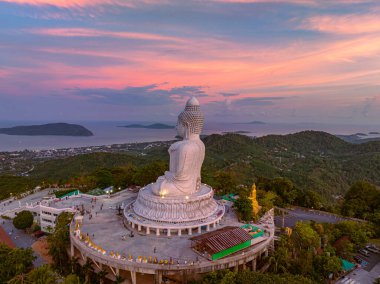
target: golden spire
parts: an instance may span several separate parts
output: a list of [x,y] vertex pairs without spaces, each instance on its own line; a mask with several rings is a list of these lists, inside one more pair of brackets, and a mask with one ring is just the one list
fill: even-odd
[[259,211],[259,205],[257,200],[256,187],[255,182],[252,186],[252,190],[250,196],[250,198],[252,203],[252,207],[254,215],[257,215]]

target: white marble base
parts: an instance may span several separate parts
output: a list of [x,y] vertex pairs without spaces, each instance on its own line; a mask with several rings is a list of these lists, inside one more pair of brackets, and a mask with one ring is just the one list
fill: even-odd
[[153,194],[149,185],[140,190],[139,194],[136,200],[127,205],[124,210],[125,224],[133,228],[137,228],[144,231],[148,234],[152,233],[152,229],[158,236],[163,233],[168,236],[175,235],[181,236],[183,234],[191,235],[192,233],[200,232],[203,227],[207,231],[216,227],[225,212],[224,205],[217,203],[213,196],[213,191],[211,187],[203,184],[198,192],[188,197],[161,197]]
[[202,185],[199,191],[189,196],[183,197],[163,197],[153,194],[151,190],[151,185],[149,185],[140,190],[137,199],[133,205],[133,209],[136,214],[146,219],[155,221],[174,222],[186,222],[200,220],[204,219],[213,214],[217,211],[218,206],[213,197],[213,192],[212,188],[206,185]]

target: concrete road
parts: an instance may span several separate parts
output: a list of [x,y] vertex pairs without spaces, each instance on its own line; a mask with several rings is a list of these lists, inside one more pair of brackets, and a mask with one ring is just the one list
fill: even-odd
[[[348,218],[340,217],[330,213],[320,211],[303,209],[303,208],[296,207],[292,209],[284,209],[286,212],[284,216],[284,227],[294,227],[297,221],[313,221],[321,223],[336,223],[344,220],[348,220]],[[283,217],[280,215],[275,215],[275,223],[276,227],[282,227],[282,221]]]
[[20,203],[23,207],[26,203],[34,203],[42,200],[43,197],[48,195],[49,190],[53,190],[51,189],[46,189],[42,190],[27,196],[18,200],[10,201],[8,200],[0,202],[0,214],[1,214],[6,211],[16,209],[20,207]]

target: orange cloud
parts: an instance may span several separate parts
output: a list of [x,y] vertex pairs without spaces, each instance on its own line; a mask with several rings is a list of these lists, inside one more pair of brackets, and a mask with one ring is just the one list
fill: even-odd
[[328,15],[316,16],[306,19],[301,23],[300,27],[301,29],[312,30],[329,33],[344,34],[359,34],[380,32],[380,20],[379,13],[374,13],[372,14],[367,14],[363,15],[353,14],[340,16],[338,15]]
[[[244,97],[273,95],[272,88],[279,87],[276,93],[284,96],[305,95],[300,89],[353,84],[364,84],[371,86],[378,83],[380,72],[380,35],[353,36],[349,39],[328,39],[328,41],[299,41],[279,47],[265,47],[247,43],[238,43],[226,39],[200,38],[186,39],[150,34],[123,32],[101,31],[90,29],[44,29],[31,32],[53,36],[62,36],[64,41],[66,36],[84,37],[97,36],[107,36],[155,40],[154,46],[148,45],[125,48],[122,42],[116,46],[98,44],[95,49],[89,46],[81,48],[53,47],[44,47],[39,51],[68,55],[109,56],[128,59],[128,62],[121,60],[119,65],[100,65],[95,68],[90,66],[70,65],[50,58],[38,63],[41,72],[46,72],[47,81],[38,82],[46,89],[60,89],[77,87],[84,88],[110,88],[121,89],[127,86],[142,86],[153,83],[169,82],[167,88],[186,85],[209,86],[207,92],[210,96],[207,100],[220,100],[225,99],[218,93],[230,91],[241,94],[231,99]],[[36,74],[36,68],[30,68],[22,73],[18,72],[17,78],[28,78],[28,74]],[[262,93],[249,91],[255,88],[262,88]],[[37,60],[30,57],[30,61]],[[281,89],[282,85],[288,87]]]
[[93,29],[79,28],[47,28],[43,29],[37,29],[29,30],[31,33],[36,34],[52,36],[65,37],[111,37],[133,39],[145,40],[149,40],[170,41],[182,42],[185,41],[177,37],[171,37],[148,33],[124,32],[118,32],[98,30]]

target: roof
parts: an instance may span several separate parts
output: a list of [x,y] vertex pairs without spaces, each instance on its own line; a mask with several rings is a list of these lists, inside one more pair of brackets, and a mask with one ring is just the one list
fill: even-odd
[[344,271],[347,271],[353,268],[354,266],[355,268],[355,264],[352,263],[344,259],[340,258],[341,264]]
[[228,226],[223,228],[207,233],[194,237],[190,238],[190,240],[196,243],[203,250],[207,252],[211,255],[225,250],[250,240],[253,239],[251,235],[243,229],[239,227]]

